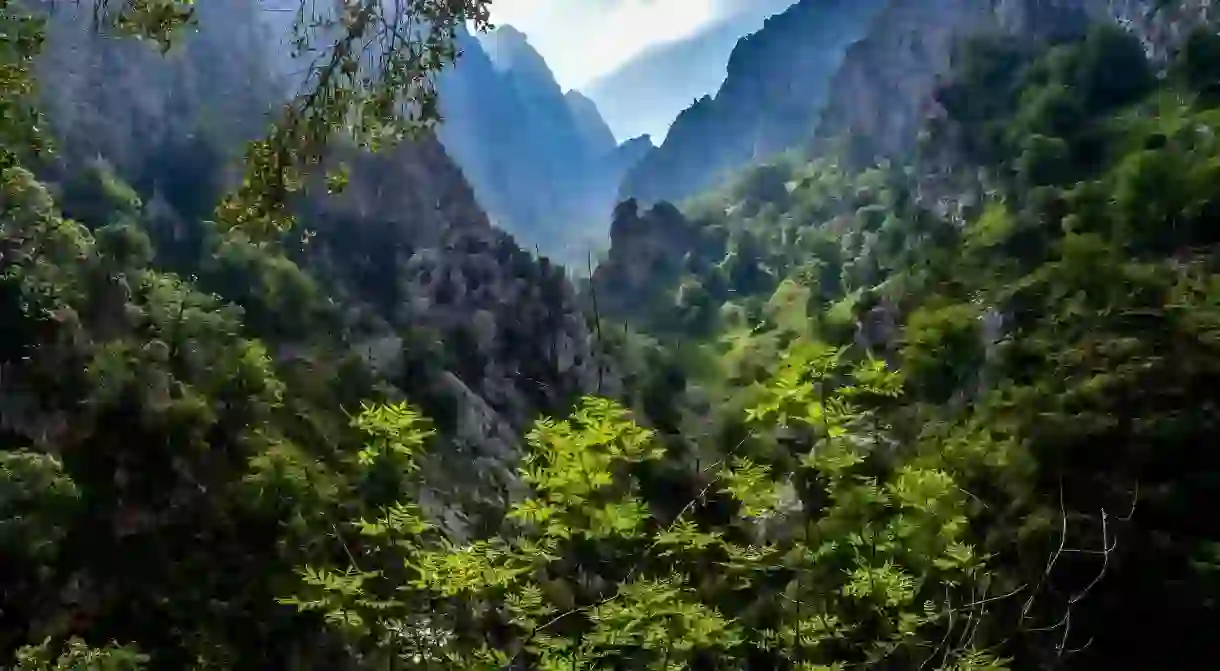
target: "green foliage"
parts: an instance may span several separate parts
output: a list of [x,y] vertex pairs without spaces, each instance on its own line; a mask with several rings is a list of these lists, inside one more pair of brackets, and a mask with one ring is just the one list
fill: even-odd
[[[286,389],[263,342],[242,338],[241,309],[199,291],[189,282],[149,267],[154,245],[131,212],[94,232],[61,217],[47,189],[25,170],[12,167],[3,173],[4,214],[0,219],[0,246],[6,258],[0,281],[0,318],[8,327],[0,341],[0,395],[3,399],[0,462],[2,568],[8,580],[0,607],[23,623],[0,634],[6,658],[28,637],[61,639],[75,633],[92,642],[121,633],[148,640],[159,663],[227,659],[237,639],[205,623],[212,618],[252,628],[276,626],[270,589],[290,573],[290,564],[277,559],[278,523],[288,530],[302,511],[315,512],[325,500],[325,470],[283,436],[289,423],[280,418]],[[123,651],[92,651],[73,645],[57,663],[58,652],[46,652],[52,668],[133,668]],[[260,489],[301,494],[296,504],[245,494]],[[265,645],[263,651],[242,650],[252,660],[283,653]],[[287,487],[293,476],[308,476],[307,486]]]
[[[792,507],[792,477],[777,479],[770,467],[739,456],[713,465],[704,490],[672,517],[661,517],[644,497],[641,476],[667,455],[652,432],[635,425],[622,407],[603,399],[585,399],[567,421],[540,420],[530,434],[521,476],[531,491],[506,514],[509,525],[499,537],[459,544],[425,540],[430,529],[406,502],[394,505],[378,523],[357,522],[363,535],[390,538],[342,569],[304,569],[302,586],[316,597],[286,599],[304,611],[324,610],[332,625],[367,642],[380,641],[386,654],[434,661],[441,668],[480,668],[518,658],[537,668],[681,668],[705,659],[723,667],[758,658],[796,666],[875,663],[890,658],[918,664],[936,657],[964,668],[1008,668],[974,644],[946,646],[955,615],[987,579],[982,558],[969,543],[964,494],[947,468],[962,468],[963,461],[892,466],[871,405],[900,395],[901,380],[878,362],[848,370],[838,349],[803,341],[792,347],[749,418],[757,435],[774,435],[800,425],[809,430],[796,476],[814,486],[821,508]],[[369,409],[357,421],[374,440],[418,445],[425,435],[388,417],[413,417],[407,410]],[[386,640],[379,632],[401,627],[432,627],[444,622],[428,653]],[[713,495],[733,504],[734,516],[713,526],[699,522]],[[755,534],[776,523],[791,530],[759,542]],[[376,595],[388,588],[397,596],[389,602]],[[404,565],[410,569],[395,581],[392,577]]]
[[[391,318],[401,301],[383,273],[401,258],[364,240],[338,250],[374,267],[350,295],[331,301],[313,268],[259,237],[286,224],[292,195],[317,183],[334,192],[348,184],[345,170],[315,175],[334,133],[347,129],[370,148],[429,126],[431,73],[453,54],[444,34],[466,17],[485,22],[482,3],[416,3],[408,10],[433,19],[423,36],[389,38],[391,76],[365,83],[351,43],[337,42],[314,76],[322,103],[298,97],[247,159],[248,175],[217,227],[191,221],[186,241],[112,169],[100,162],[60,183],[74,222],[28,168],[43,149],[29,68],[41,41],[39,22],[0,2],[0,134],[0,555],[3,664],[19,669],[256,668],[566,669],[1145,668],[1209,665],[1216,646],[1207,627],[1220,607],[1215,449],[1220,363],[1220,287],[1212,232],[1220,118],[1211,106],[1211,38],[1192,37],[1161,84],[1131,38],[1106,29],[1048,48],[993,40],[966,44],[939,99],[950,174],[971,176],[962,207],[924,207],[943,195],[921,165],[849,171],[831,155],[805,162],[790,156],[756,168],[681,212],[668,205],[622,223],[664,222],[663,242],[653,295],[602,293],[603,305],[639,305],[644,328],[610,328],[601,345],[620,359],[624,399],[583,398],[565,419],[539,418],[524,437],[519,472],[478,517],[444,504],[454,483],[435,477],[441,457],[478,472],[487,458],[440,442],[472,416],[448,412],[430,384],[454,369],[472,386],[500,355],[477,349],[473,330],[444,331]],[[112,26],[167,45],[175,27],[195,17],[189,2],[113,2],[101,16]],[[351,349],[357,311],[375,334],[402,332],[407,402]],[[495,254],[550,307],[565,290],[560,273],[504,246]],[[346,25],[332,17],[309,29],[327,40],[376,35],[390,18],[382,4],[357,2]],[[540,355],[523,362],[522,377],[552,365]]]
[[23,647],[17,654],[17,664],[12,671],[137,671],[144,668],[149,657],[128,646],[121,646],[112,643],[102,648],[92,648],[78,638],[72,638],[60,649],[53,647],[49,638],[38,645]]
[[[707,237],[723,236],[729,244],[687,264],[685,283],[708,287],[719,314],[714,327],[682,333],[683,348],[695,337],[716,361],[691,371],[685,393],[690,431],[702,463],[719,459],[733,467],[721,495],[738,498],[771,542],[799,535],[801,527],[770,511],[801,507],[829,527],[834,507],[824,487],[842,474],[869,478],[850,492],[869,514],[840,521],[865,539],[910,497],[946,486],[950,532],[987,564],[970,578],[988,586],[975,596],[951,595],[952,603],[988,601],[987,631],[1009,639],[992,653],[1021,669],[1069,664],[1090,668],[1215,658],[1213,643],[1193,633],[1192,622],[1217,616],[1209,550],[1220,529],[1186,510],[1216,505],[1209,472],[1215,468],[1213,437],[1215,342],[1211,333],[1215,237],[1212,233],[1216,121],[1208,61],[1210,32],[1201,31],[1185,44],[1165,79],[1158,81],[1137,39],[1114,29],[1098,28],[1052,46],[984,37],[964,44],[937,98],[946,114],[933,123],[929,144],[908,173],[885,166],[852,175],[825,156],[802,167],[786,161],[751,171],[731,187],[702,197],[687,208],[691,223]],[[854,362],[868,371],[869,351],[890,352],[887,363],[900,370],[902,394],[835,395],[851,378],[827,361]],[[895,561],[866,568],[872,583],[845,586],[854,597],[884,595],[886,605],[904,603],[906,584],[922,585],[918,567]],[[941,668],[989,667],[991,660],[963,651],[959,662],[942,661]],[[907,533],[897,545],[937,553],[933,541]],[[1140,648],[1150,625],[1173,652]],[[1167,593],[1145,568],[1180,579]],[[731,419],[746,409],[761,413],[762,426]],[[796,336],[820,338],[833,346],[793,346]],[[718,267],[727,291],[717,292],[708,267]],[[856,611],[838,604],[827,613],[841,619]],[[852,652],[841,653],[820,664],[850,663]],[[895,328],[880,337],[887,317]]]
[[1172,74],[1181,79],[1184,84],[1204,96],[1209,100],[1215,100],[1215,96],[1220,93],[1220,54],[1220,37],[1207,29],[1199,29],[1192,32],[1178,53],[1172,68]]
[[1004,179],[1015,173],[1024,189],[1043,185],[1071,183],[1096,163],[1096,144],[1088,129],[1089,123],[1112,110],[1138,101],[1152,89],[1155,79],[1140,43],[1133,36],[1110,26],[1095,26],[1080,40],[1056,46],[1038,55],[1024,45],[981,38],[964,45],[952,81],[937,92],[937,98],[956,127],[953,145],[968,159],[995,170]]
[[979,325],[981,316],[973,306],[952,303],[938,307],[934,298],[922,307],[912,312],[907,321],[902,352],[902,367],[911,381],[927,398],[942,402],[948,400],[954,392],[966,387],[973,374],[983,363],[983,343]]

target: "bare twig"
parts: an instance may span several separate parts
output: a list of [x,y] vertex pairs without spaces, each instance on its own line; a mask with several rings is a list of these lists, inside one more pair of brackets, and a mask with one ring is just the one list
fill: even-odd
[[[1118,543],[1117,535],[1110,527],[1111,517],[1105,508],[1101,508],[1099,517],[1101,525],[1101,549],[1066,548],[1067,522],[1067,512],[1063,500],[1062,480],[1060,483],[1060,494],[1061,536],[1059,546],[1051,557],[1035,591],[1027,601],[1022,611],[1022,620],[1027,617],[1036,595],[1050,575],[1059,558],[1064,554],[1098,555],[1102,556],[1102,564],[1097,573],[1084,588],[1068,597],[1064,613],[1058,622],[1050,626],[1031,628],[1026,631],[1033,632],[1049,632],[1061,630],[1059,640],[1054,646],[1057,659],[1085,650],[1092,644],[1092,638],[1081,647],[1069,649],[1068,644],[1072,629],[1074,607],[1089,595],[1106,576],[1110,567],[1112,553],[1116,550]],[[1117,519],[1121,521],[1130,521],[1134,516],[1139,498],[1139,486],[1138,481],[1133,489],[1131,507],[1126,515]]]
[[1037,584],[1022,608],[1022,620],[1026,619],[1038,594],[1053,570],[1065,547],[1067,535],[1067,515],[1064,500],[1062,477],[1060,477],[1058,485],[1061,522],[1060,542],[1057,549],[1050,558]]

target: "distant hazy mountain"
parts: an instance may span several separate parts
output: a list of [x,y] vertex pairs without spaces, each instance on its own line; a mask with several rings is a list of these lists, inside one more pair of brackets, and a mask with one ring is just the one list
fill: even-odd
[[653,146],[647,140],[618,145],[594,103],[577,92],[563,93],[546,62],[519,30],[507,25],[478,38],[465,33],[459,35],[460,58],[456,67],[443,74],[439,82],[444,119],[439,135],[448,153],[454,158],[473,187],[479,202],[497,224],[515,235],[527,247],[537,246],[545,254],[568,261],[584,260],[584,252],[606,237],[619,183],[626,170]]
[[702,191],[751,162],[808,142],[814,133],[831,82],[849,46],[865,35],[870,21],[884,4],[883,0],[801,0],[784,11],[766,19],[761,29],[739,40],[730,55],[726,77],[714,96],[702,96],[677,117],[661,145],[642,159],[625,175],[619,199],[636,198],[643,202],[678,201]]
[[565,95],[569,108],[578,126],[585,144],[598,150],[599,153],[606,153],[614,149],[617,144],[614,134],[600,113],[599,109],[593,101],[576,90],[569,90]]
[[583,93],[595,102],[603,117],[618,138],[628,138],[647,134],[660,141],[678,114],[696,99],[715,91],[724,80],[729,57],[738,39],[761,28],[765,19],[789,7],[796,0],[724,0],[718,8],[722,18],[687,38],[650,47],[610,73],[583,87]]

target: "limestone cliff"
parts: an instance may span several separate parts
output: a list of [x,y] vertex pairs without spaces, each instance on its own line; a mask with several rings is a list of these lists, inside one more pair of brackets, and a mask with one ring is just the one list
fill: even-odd
[[607,258],[600,263],[592,278],[603,314],[615,319],[629,318],[640,324],[657,327],[664,321],[663,314],[672,313],[672,292],[682,274],[687,255],[703,255],[707,241],[699,222],[692,221],[670,203],[663,202],[646,209],[640,207],[637,201],[630,199],[616,206],[610,233],[611,245]]
[[578,91],[570,89],[565,95],[565,99],[581,134],[582,144],[592,149],[596,155],[603,155],[613,151],[618,144],[612,132],[593,101]]
[[[378,359],[383,372],[397,379],[409,398],[423,403],[449,441],[446,455],[453,478],[473,486],[481,500],[493,499],[511,489],[521,437],[539,413],[562,413],[576,396],[593,393],[618,394],[617,382],[600,352],[564,270],[521,249],[510,235],[493,227],[474,199],[473,192],[439,143],[431,139],[384,155],[368,156],[354,164],[351,185],[341,197],[319,202],[312,218],[319,226],[306,259],[315,272],[345,286],[348,302],[372,320],[364,342],[376,341],[386,354]],[[443,350],[421,354],[439,359],[429,373],[411,372],[406,358],[422,356],[410,334],[428,334]]]

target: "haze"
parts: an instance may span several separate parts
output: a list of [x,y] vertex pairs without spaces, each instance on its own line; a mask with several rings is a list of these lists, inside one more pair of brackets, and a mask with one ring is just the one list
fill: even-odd
[[724,14],[726,0],[552,0],[495,0],[492,9],[493,23],[510,24],[527,34],[531,45],[543,55],[560,85],[565,88],[578,88],[611,71],[649,46],[686,37]]

